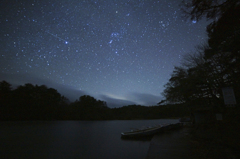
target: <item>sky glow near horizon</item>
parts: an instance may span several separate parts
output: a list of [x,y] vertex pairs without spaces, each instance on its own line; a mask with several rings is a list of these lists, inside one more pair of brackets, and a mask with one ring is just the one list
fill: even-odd
[[78,99],[79,95],[87,94],[99,99],[107,101],[114,108],[114,102],[116,107],[131,104],[153,105],[161,100],[161,93],[173,70],[173,67],[179,64],[184,54],[193,51],[195,46],[204,42],[207,40],[206,28],[207,22],[203,21],[198,22],[194,21],[188,21],[181,17],[180,4],[180,0],[110,0],[85,0],[81,1],[75,0],[33,0],[29,1],[19,0],[4,1],[1,7],[1,24],[0,81],[5,80],[14,85],[21,85],[27,83],[31,83],[40,85],[44,84],[48,86],[56,89],[71,100]]

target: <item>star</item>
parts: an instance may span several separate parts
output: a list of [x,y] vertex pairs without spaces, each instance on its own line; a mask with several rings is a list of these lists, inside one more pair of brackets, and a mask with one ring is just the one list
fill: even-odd
[[[53,87],[57,86],[57,91],[66,86],[69,90],[60,92],[72,101],[74,101],[79,98],[79,94],[84,93],[91,95],[102,100],[109,100],[110,98],[126,100],[130,103],[140,103],[151,104],[154,102],[149,100],[149,95],[157,98],[155,103],[161,102],[161,93],[173,70],[174,66],[179,65],[183,55],[193,50],[195,46],[207,40],[205,28],[208,23],[205,21],[194,21],[187,22],[182,19],[178,0],[167,1],[163,0],[159,3],[155,1],[124,0],[120,1],[108,1],[100,0],[92,2],[88,1],[79,1],[75,0],[67,1],[60,0],[58,1],[39,1],[33,4],[23,1],[14,3],[11,7],[2,5],[0,9],[2,13],[0,47],[1,51],[0,56],[0,81],[5,80],[17,86],[27,83],[32,83],[40,85],[45,84],[49,87]],[[73,94],[69,91],[78,92]],[[144,93],[146,96],[139,95]]]

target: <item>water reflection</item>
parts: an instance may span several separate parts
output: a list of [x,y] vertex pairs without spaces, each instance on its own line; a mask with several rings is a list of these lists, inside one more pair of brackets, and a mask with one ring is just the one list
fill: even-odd
[[120,158],[131,159],[137,158],[138,159],[145,158],[148,150],[150,138],[142,140],[121,140],[121,132],[130,130],[132,128],[139,128],[144,125],[148,126],[163,123],[171,122],[172,123],[176,121],[172,120],[155,120],[143,121],[139,120],[137,121],[60,121],[44,122],[40,121],[24,122],[0,122],[1,127],[0,130],[1,134],[0,139],[0,154],[4,154],[8,158],[47,158],[51,159],[56,158],[101,158],[110,159],[114,158],[116,159]]

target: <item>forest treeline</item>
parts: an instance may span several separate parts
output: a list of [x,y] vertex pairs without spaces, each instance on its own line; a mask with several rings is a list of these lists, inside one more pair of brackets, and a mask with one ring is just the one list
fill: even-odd
[[74,102],[70,102],[67,98],[61,95],[56,89],[50,88],[44,85],[39,86],[28,83],[22,86],[18,86],[16,89],[12,89],[12,85],[5,81],[1,81],[0,84],[0,120],[67,120],[120,120],[143,119],[149,119],[172,118],[176,118],[184,116],[189,115],[188,109],[182,109],[184,108],[177,105],[157,106],[149,106],[151,107],[136,105],[125,106],[118,108],[109,108],[105,101],[98,100],[88,95],[84,95],[79,97],[79,99]]
[[240,1],[238,0],[215,1],[197,0],[185,0],[183,3],[183,10],[186,17],[197,21],[204,17],[208,20],[212,21],[207,27],[208,42],[196,46],[196,50],[188,54],[184,57],[180,66],[176,66],[168,82],[165,86],[165,89],[162,94],[166,98],[160,103],[187,103],[198,108],[206,106],[211,107],[217,110],[221,110],[224,109],[224,100],[222,90],[222,88],[229,87],[233,88],[237,102],[239,104],[240,94]]
[[14,90],[11,89],[11,85],[5,81],[1,81],[0,96],[1,110],[0,119],[7,119],[60,119],[88,120],[103,119],[149,119],[175,117],[180,117],[188,114],[191,107],[195,106],[196,108],[208,106],[220,110],[225,109],[222,88],[229,87],[233,88],[237,103],[239,103],[240,97],[240,0],[227,0],[223,1],[219,0],[214,1],[206,0],[183,0],[183,11],[186,17],[192,20],[197,21],[204,17],[212,21],[207,27],[206,31],[208,36],[207,42],[196,47],[195,51],[190,53],[185,56],[180,66],[176,66],[162,94],[166,98],[160,102],[164,106],[154,106],[150,107],[136,106],[127,106],[119,108],[108,108],[106,102],[98,100],[90,96],[86,95],[81,97],[73,103],[68,103],[68,100],[54,89],[43,86],[34,86],[31,84],[26,84]]

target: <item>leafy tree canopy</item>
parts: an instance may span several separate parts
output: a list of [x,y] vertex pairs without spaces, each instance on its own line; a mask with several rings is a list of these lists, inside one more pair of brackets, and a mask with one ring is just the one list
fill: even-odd
[[235,6],[239,5],[240,1],[238,0],[197,0],[182,0],[182,10],[186,17],[190,17],[191,20],[197,20],[197,21],[204,17],[205,17],[208,19],[212,19],[216,20],[214,19],[223,15],[222,14],[229,10],[233,9]]

